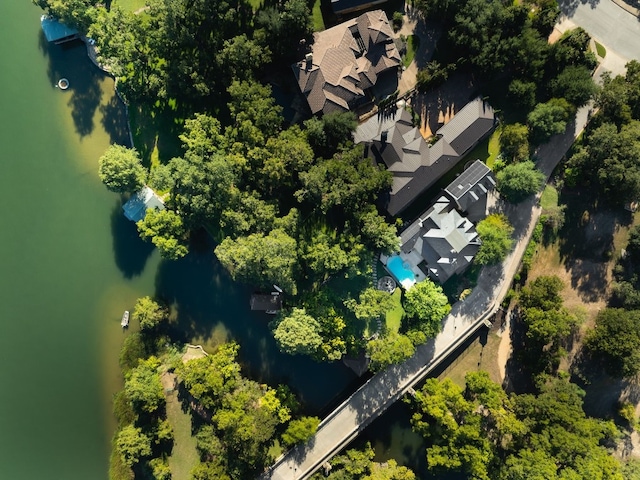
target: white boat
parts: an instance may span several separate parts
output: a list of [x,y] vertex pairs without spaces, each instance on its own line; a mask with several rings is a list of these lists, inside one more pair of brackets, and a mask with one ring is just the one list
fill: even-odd
[[129,311],[124,311],[121,321],[121,326],[124,328],[128,327],[129,323]]

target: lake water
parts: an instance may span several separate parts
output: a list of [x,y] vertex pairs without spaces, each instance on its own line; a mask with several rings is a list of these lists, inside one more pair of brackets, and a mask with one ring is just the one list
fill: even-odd
[[[213,246],[207,238],[199,239],[195,253],[178,262],[162,262],[157,253],[137,238],[136,227],[121,216],[121,198],[106,191],[97,177],[97,159],[111,142],[126,142],[127,131],[121,108],[113,94],[113,81],[100,73],[88,60],[82,43],[64,47],[46,45],[38,24],[41,11],[28,0],[7,0],[0,2],[0,166],[0,446],[0,478],[15,480],[106,480],[113,423],[110,398],[122,382],[116,361],[124,334],[118,326],[123,309],[130,309],[140,295],[158,295],[173,305],[187,337],[210,344],[233,338],[241,344],[241,360],[248,373],[267,383],[286,382],[301,396],[309,412],[319,412],[354,384],[354,375],[341,364],[321,365],[306,359],[280,355],[268,331],[266,316],[249,312],[249,289],[231,283],[212,256]],[[70,80],[71,88],[63,92],[53,86],[61,76]]]

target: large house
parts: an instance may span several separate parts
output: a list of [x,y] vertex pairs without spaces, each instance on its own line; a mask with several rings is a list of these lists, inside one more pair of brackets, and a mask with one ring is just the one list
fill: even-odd
[[399,254],[389,257],[381,256],[381,260],[395,279],[406,289],[427,277],[443,284],[453,275],[462,273],[471,263],[481,245],[481,241],[472,222],[480,220],[486,215],[487,197],[496,184],[492,172],[482,161],[476,160],[444,190],[444,194],[415,221],[400,233],[401,245]]
[[468,152],[494,130],[496,121],[493,109],[479,97],[465,106],[447,123],[436,132],[436,141],[428,144],[422,136],[418,127],[414,127],[409,112],[401,108],[391,115],[374,116],[359,126],[354,135],[354,143],[365,143],[367,155],[378,163],[385,166],[393,175],[392,187],[384,206],[390,215],[396,216],[407,207],[421,194],[464,158]]
[[371,90],[376,84],[380,76],[388,72],[395,74],[401,63],[401,57],[393,41],[393,33],[384,10],[375,10],[321,32],[314,33],[314,41],[311,52],[306,55],[305,59],[292,65],[300,90],[305,97],[313,114],[350,111],[371,101]]

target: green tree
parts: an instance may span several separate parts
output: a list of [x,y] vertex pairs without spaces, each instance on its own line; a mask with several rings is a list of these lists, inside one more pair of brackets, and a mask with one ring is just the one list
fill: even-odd
[[363,480],[415,480],[416,476],[411,470],[403,466],[399,466],[395,460],[390,459],[382,464],[378,463],[373,463],[371,467],[371,473],[363,478]]
[[388,255],[398,252],[400,247],[400,241],[396,225],[388,223],[377,211],[375,206],[371,205],[357,215],[360,222],[360,229],[365,245],[374,251],[379,251]]
[[238,238],[237,241],[227,237],[216,247],[215,253],[219,261],[229,272],[233,279],[256,284],[266,288],[275,283],[289,293],[296,294],[296,268],[298,261],[296,240],[280,229],[274,229],[266,235],[260,233]]
[[592,78],[590,70],[586,67],[582,65],[578,66],[570,65],[563,70],[551,83],[552,94],[558,98],[564,98],[570,103],[576,107],[580,107],[587,104],[590,99],[594,97],[598,89]]
[[223,397],[233,391],[240,378],[240,365],[235,361],[239,346],[234,343],[224,343],[215,352],[202,358],[191,360],[185,363],[181,363],[176,370],[178,375],[182,380],[190,394],[194,396],[205,409],[212,410],[220,407]]
[[342,148],[347,146],[351,141],[353,133],[357,127],[358,123],[355,113],[350,112],[332,112],[320,118],[315,118],[305,121],[305,125],[309,142],[316,156],[327,159],[332,157]]
[[154,480],[171,480],[172,476],[171,468],[167,462],[161,458],[154,458],[148,463],[151,468]]
[[148,173],[144,166],[143,166],[136,150],[119,145],[113,143],[99,159],[99,176],[102,181],[109,190],[118,193],[132,193],[138,191],[145,183]]
[[506,217],[501,214],[493,214],[478,223],[476,228],[482,242],[482,244],[475,257],[475,262],[480,265],[489,265],[498,263],[505,259],[511,249],[513,244],[513,240],[511,236],[513,232],[513,228],[509,223]]
[[52,16],[60,20],[68,26],[75,27],[85,33],[91,24],[96,13],[96,7],[100,4],[100,0],[31,0],[34,4],[45,10],[47,14]]
[[509,84],[508,91],[509,98],[517,105],[528,111],[532,109],[535,105],[537,88],[536,83],[519,79],[515,79]]
[[607,370],[611,374],[618,377],[631,377],[640,371],[640,310],[627,311],[622,309],[607,308],[600,311],[597,316],[595,328],[587,334],[586,345],[591,353],[602,359]]
[[222,48],[216,58],[222,73],[228,77],[228,84],[235,80],[240,81],[247,81],[252,79],[262,66],[270,61],[271,53],[268,47],[263,47],[257,42],[248,38],[244,33],[225,41]]
[[270,86],[264,86],[254,80],[240,82],[235,79],[227,89],[232,99],[228,105],[232,120],[232,125],[226,129],[226,137],[236,142],[235,150],[246,151],[250,148],[265,144],[267,139],[273,137],[281,128],[283,121],[281,107],[275,103]]
[[116,435],[115,444],[123,463],[129,467],[136,465],[142,458],[152,455],[151,442],[148,436],[143,433],[141,429],[132,425],[127,425],[120,430]]
[[417,283],[404,293],[403,306],[406,313],[414,321],[410,321],[411,329],[416,329],[425,334],[427,338],[435,337],[440,330],[442,319],[450,312],[451,308],[441,286],[436,284],[428,278]]
[[528,114],[527,119],[533,138],[536,142],[541,143],[547,140],[552,136],[564,132],[572,109],[566,100],[560,99],[552,99],[547,102],[536,105],[533,111]]
[[186,242],[187,231],[181,217],[173,211],[166,209],[161,210],[153,209],[148,209],[144,218],[136,223],[141,238],[145,240],[150,240],[158,249],[163,258],[174,260],[184,257],[188,252],[188,248]]
[[500,150],[503,157],[507,160],[517,162],[526,161],[529,157],[529,151],[528,130],[526,126],[518,123],[503,126],[500,136]]
[[379,371],[390,365],[401,363],[412,356],[415,352],[415,348],[411,340],[407,336],[394,332],[388,333],[368,342],[366,346],[366,352],[370,359],[370,369],[375,372]]
[[388,292],[379,290],[373,287],[369,287],[361,292],[357,301],[354,299],[347,299],[344,303],[355,315],[359,320],[373,320],[381,317],[394,307],[395,303],[392,296]]
[[541,190],[545,180],[545,176],[541,171],[537,169],[532,161],[525,161],[508,165],[497,174],[497,188],[501,195],[507,200],[512,203],[518,203]]
[[268,47],[274,53],[274,60],[282,61],[286,63],[294,59],[297,52],[296,48],[301,40],[310,41],[313,30],[313,24],[308,4],[305,0],[289,0],[277,6],[262,9],[258,14],[256,21],[258,29],[255,33],[256,39]]
[[319,417],[303,417],[299,419],[291,421],[282,435],[282,439],[285,445],[290,447],[296,444],[303,443],[305,442],[315,435],[320,421]]
[[215,154],[225,152],[227,146],[220,122],[216,118],[203,114],[195,114],[194,118],[186,119],[183,132],[179,137],[186,151],[198,158],[205,159],[209,158]]
[[140,360],[137,367],[133,368],[127,375],[125,381],[124,392],[131,401],[137,410],[141,410],[148,413],[152,413],[164,406],[165,402],[164,392],[158,371],[160,363],[157,358],[152,356],[145,360]]
[[324,214],[338,205],[346,211],[353,212],[361,211],[368,207],[379,193],[391,185],[391,173],[376,166],[363,157],[362,147],[360,146],[336,154],[332,159],[320,161],[306,172],[300,174],[302,188],[295,194],[299,201],[317,205]]
[[138,299],[132,313],[133,320],[139,322],[141,330],[150,330],[155,328],[162,322],[168,318],[168,311],[148,296],[146,296]]
[[533,308],[544,310],[549,310],[561,308],[563,301],[560,293],[564,287],[562,280],[556,275],[551,276],[540,276],[535,279],[522,288],[519,294],[519,302],[522,308],[526,309]]
[[294,308],[292,312],[280,321],[274,331],[274,336],[281,351],[290,354],[302,354],[311,355],[315,353],[321,345],[323,340],[320,334],[320,325],[315,318],[307,314],[305,309]]

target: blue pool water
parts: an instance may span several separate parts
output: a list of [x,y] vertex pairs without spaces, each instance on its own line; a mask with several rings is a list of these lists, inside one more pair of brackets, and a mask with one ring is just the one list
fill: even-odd
[[394,255],[389,258],[386,265],[388,269],[398,282],[406,288],[414,283],[415,283],[415,275],[409,268],[405,266],[403,261],[400,256]]

